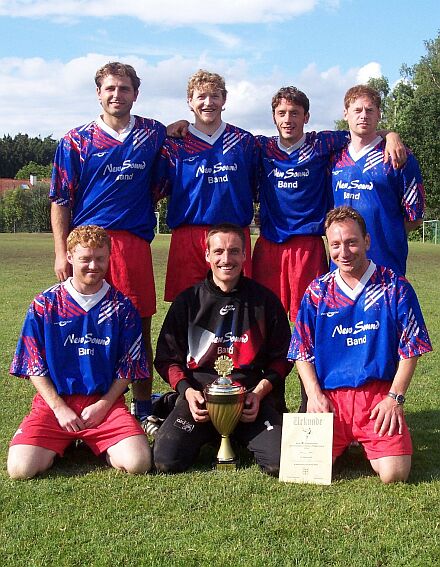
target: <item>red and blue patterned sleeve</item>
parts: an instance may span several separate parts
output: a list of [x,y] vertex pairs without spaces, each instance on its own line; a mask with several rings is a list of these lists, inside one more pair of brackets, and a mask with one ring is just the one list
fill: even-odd
[[51,184],[49,196],[51,201],[59,205],[73,207],[76,189],[79,182],[81,171],[81,161],[80,157],[81,143],[81,138],[79,134],[76,130],[72,130],[61,140],[56,150],[53,167]]
[[11,375],[17,376],[23,378],[29,378],[29,376],[49,376],[49,370],[47,364],[44,337],[44,297],[40,294],[33,301],[28,310],[23,327],[9,371]]
[[404,277],[400,277],[398,281],[397,300],[398,322],[398,331],[399,341],[398,354],[400,359],[406,359],[421,355],[432,350],[430,339],[428,333],[419,304],[418,300],[413,288]]
[[408,151],[408,158],[406,163],[401,172],[403,187],[402,205],[404,213],[405,220],[410,221],[416,221],[424,218],[425,208],[425,193],[421,174],[418,162],[412,153]]
[[116,379],[124,379],[132,381],[130,382],[147,380],[149,376],[147,365],[145,347],[143,339],[140,316],[128,298],[123,298],[121,302],[117,295],[115,299],[118,303],[120,323],[120,330],[118,346],[118,355],[115,370],[115,375]]
[[315,336],[317,309],[317,299],[318,295],[313,288],[318,284],[316,279],[307,289],[302,300],[295,324],[293,329],[292,336],[287,358],[292,361],[297,360],[305,361],[314,363],[315,357]]

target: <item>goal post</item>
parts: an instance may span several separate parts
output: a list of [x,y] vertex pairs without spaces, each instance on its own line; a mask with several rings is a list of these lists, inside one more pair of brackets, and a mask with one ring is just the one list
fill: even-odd
[[432,242],[436,244],[440,244],[440,220],[423,220],[422,237],[422,242]]

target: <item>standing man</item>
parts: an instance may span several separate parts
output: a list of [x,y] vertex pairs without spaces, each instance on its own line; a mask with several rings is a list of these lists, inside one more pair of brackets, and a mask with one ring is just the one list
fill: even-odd
[[223,122],[222,115],[227,94],[224,78],[215,73],[200,70],[189,79],[187,94],[188,104],[194,114],[194,124],[189,125],[188,132],[184,139],[168,138],[163,147],[159,168],[158,183],[162,195],[169,195],[167,222],[172,231],[165,286],[165,301],[173,301],[180,292],[205,278],[208,267],[205,258],[205,242],[210,226],[227,221],[245,228],[246,246],[245,275],[251,275],[251,246],[248,226],[253,219],[253,202],[255,195],[256,149],[255,140],[251,134],[237,127]]
[[[60,282],[72,274],[66,252],[66,237],[72,227],[87,224],[97,224],[107,229],[112,241],[112,251],[107,278],[115,287],[130,298],[140,313],[149,366],[152,371],[151,318],[156,310],[156,301],[150,243],[154,236],[155,219],[151,186],[152,165],[166,136],[165,126],[154,120],[131,115],[131,109],[138,96],[140,80],[132,66],[112,61],[96,72],[95,80],[98,99],[102,107],[102,114],[94,121],[70,131],[60,142],[55,157],[50,195],[52,201],[51,216],[55,247],[55,272]],[[134,384],[133,392],[136,417],[143,418],[151,413],[151,377],[148,383]]]
[[221,356],[228,356],[233,364],[232,379],[248,389],[241,419],[232,436],[252,452],[263,471],[276,476],[279,470],[282,414],[285,410],[284,381],[290,369],[286,359],[290,338],[289,324],[282,305],[273,293],[241,273],[245,259],[245,235],[241,227],[226,223],[212,228],[207,235],[205,257],[211,268],[206,279],[181,293],[170,307],[158,339],[155,365],[158,372],[179,395],[176,405],[158,431],[155,441],[154,456],[156,467],[160,472],[183,472],[194,463],[203,444],[220,438],[210,420],[203,397],[203,387],[216,380],[215,362]]
[[51,467],[56,455],[62,456],[67,446],[80,438],[98,455],[105,453],[109,465],[124,471],[143,474],[151,468],[150,448],[141,427],[129,413],[124,403],[124,393],[132,381],[145,381],[148,377],[140,318],[132,303],[104,280],[110,258],[110,238],[100,226],[80,226],[72,231],[67,240],[67,259],[73,270],[73,276],[36,296],[28,311],[10,371],[13,375],[30,379],[37,391],[30,414],[25,417],[11,441],[7,466],[9,475],[15,479],[31,478]]
[[313,281],[306,291],[296,322],[289,351],[289,359],[295,361],[307,395],[307,413],[334,412],[333,459],[337,457],[354,441],[361,443],[372,466],[383,482],[405,481],[410,473],[412,448],[410,435],[404,417],[403,404],[419,356],[432,350],[429,338],[414,290],[405,278],[397,275],[389,268],[378,266],[366,256],[371,244],[364,220],[359,213],[350,207],[342,206],[329,212],[325,225],[330,255],[338,269]]
[[332,172],[332,181],[335,206],[346,205],[352,206],[361,213],[365,220],[371,240],[370,258],[376,263],[392,268],[397,274],[405,275],[408,250],[407,233],[421,225],[424,214],[425,200],[421,174],[417,161],[409,149],[407,162],[402,169],[395,169],[391,163],[384,161],[384,143],[376,129],[381,115],[380,111],[381,101],[379,93],[374,89],[365,85],[358,85],[348,90],[344,99],[344,116],[349,125],[351,138],[350,145],[335,156]]
[[[278,131],[278,136],[271,137],[257,136],[257,140],[261,147],[261,163],[258,179],[260,206],[260,235],[254,248],[252,274],[256,280],[270,289],[280,298],[292,321],[294,321],[307,285],[315,278],[327,271],[328,263],[323,240],[325,215],[332,206],[332,198],[329,174],[332,153],[346,146],[350,139],[347,131],[329,131],[304,133],[304,128],[310,119],[309,100],[306,95],[295,87],[281,87],[272,99],[273,119]],[[383,131],[382,135],[390,136],[389,152],[397,161],[399,149],[402,145],[398,137]]]

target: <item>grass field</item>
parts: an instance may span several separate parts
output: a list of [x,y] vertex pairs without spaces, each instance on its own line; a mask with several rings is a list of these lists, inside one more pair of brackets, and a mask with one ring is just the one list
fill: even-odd
[[[8,443],[22,417],[28,409],[34,391],[30,383],[8,376],[8,369],[26,309],[34,294],[53,283],[52,260],[52,243],[50,235],[0,234],[0,310],[1,314],[0,349],[0,565],[9,567],[78,566],[269,566],[440,566],[440,396],[439,392],[440,342],[440,245],[411,243],[408,276],[418,293],[435,351],[421,359],[407,397],[406,412],[414,443],[413,469],[408,483],[383,487],[357,449],[335,465],[332,485],[328,487],[283,484],[262,474],[245,454],[241,454],[242,468],[234,474],[210,471],[211,450],[205,450],[197,467],[189,473],[173,476],[152,475],[131,477],[108,468],[85,448],[71,449],[46,475],[30,481],[14,482],[8,479],[5,466]],[[153,248],[158,297],[162,297],[168,237],[161,236],[155,239]],[[294,371],[288,380],[288,406],[295,412],[298,402],[298,383]],[[153,325],[153,337],[157,335],[167,307],[160,299]],[[157,377],[154,384],[155,391],[164,388]]]

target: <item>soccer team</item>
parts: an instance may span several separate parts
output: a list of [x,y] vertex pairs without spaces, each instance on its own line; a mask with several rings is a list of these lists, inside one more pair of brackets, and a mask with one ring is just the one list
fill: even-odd
[[[95,121],[70,131],[60,142],[55,157],[50,195],[56,272],[59,283],[37,296],[29,308],[10,373],[30,379],[37,391],[32,407],[11,441],[7,467],[11,478],[30,478],[48,469],[73,440],[82,440],[115,467],[132,473],[147,473],[154,465],[159,472],[186,471],[196,460],[201,447],[217,435],[208,417],[201,390],[216,377],[214,361],[225,353],[233,362],[232,378],[247,388],[245,408],[234,438],[248,448],[264,472],[278,475],[285,379],[296,361],[306,412],[334,412],[334,459],[354,441],[360,441],[373,468],[384,482],[404,481],[410,473],[412,446],[402,410],[418,357],[432,349],[416,296],[406,278],[407,232],[420,226],[424,212],[424,193],[418,162],[395,134],[376,130],[380,117],[380,96],[369,87],[361,84],[347,91],[343,104],[349,132],[303,132],[310,116],[308,97],[294,87],[282,87],[272,99],[272,112],[278,135],[270,138],[253,135],[221,120],[228,93],[220,75],[200,70],[189,79],[187,97],[195,123],[178,122],[167,129],[159,122],[130,114],[141,83],[133,67],[115,62],[98,69],[94,80],[102,113]],[[125,406],[124,395],[130,382],[133,390],[133,413],[141,421],[152,415],[151,392],[153,361],[150,330],[156,302],[150,243],[154,236],[156,201],[168,198],[167,223],[172,230],[164,297],[171,305],[157,343],[155,369],[177,394],[155,438],[153,454],[141,427]],[[259,202],[260,234],[251,257],[250,231],[255,202]],[[332,269],[329,273],[323,233],[327,236]],[[294,324],[291,332],[286,312]]]

